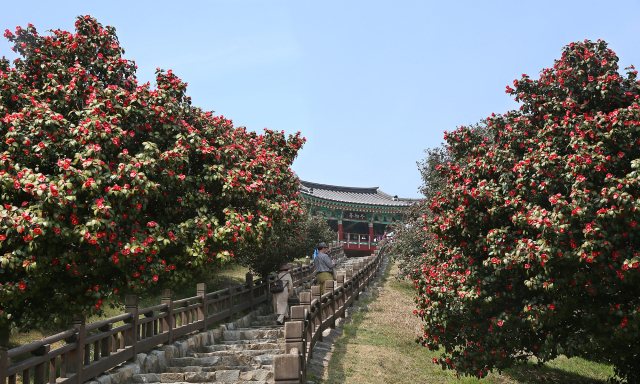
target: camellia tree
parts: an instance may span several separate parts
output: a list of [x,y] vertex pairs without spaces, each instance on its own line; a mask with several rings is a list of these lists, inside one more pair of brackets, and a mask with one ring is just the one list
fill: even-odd
[[624,76],[618,72],[618,57],[603,41],[568,44],[552,68],[544,69],[536,81],[525,75],[505,91],[522,103],[520,109],[501,115],[492,115],[485,121],[489,133],[464,127],[444,135],[452,161],[438,167],[447,183],[429,203],[434,217],[425,219],[428,231],[434,235],[430,260],[412,274],[417,290],[417,314],[426,322],[419,342],[433,350],[441,348],[442,353],[436,362],[463,375],[483,377],[493,369],[501,370],[534,356],[543,362],[561,355],[578,356],[613,363],[618,379],[640,382],[640,237],[638,204],[640,152],[640,89],[633,66]]
[[426,259],[431,253],[428,248],[433,242],[429,240],[432,235],[429,231],[425,230],[425,223],[424,218],[431,214],[425,201],[415,204],[410,208],[404,220],[391,223],[388,227],[387,232],[392,235],[389,239],[386,253],[392,261],[398,265],[399,270],[396,276],[399,279],[410,278],[415,270],[427,261]]
[[[401,279],[409,277],[412,272],[426,262],[432,253],[430,248],[434,245],[433,235],[425,224],[425,220],[433,216],[428,203],[440,191],[445,187],[447,180],[440,171],[440,167],[455,160],[445,145],[425,150],[427,156],[421,161],[417,163],[423,183],[419,190],[425,196],[424,200],[413,205],[407,214],[405,220],[394,222],[389,226],[388,232],[393,234],[392,239],[388,244],[387,255],[400,267],[396,278]],[[479,129],[488,134],[485,126],[477,123],[474,128]]]
[[23,329],[66,322],[70,316],[98,312],[104,300],[117,295],[141,292],[152,286],[170,287],[191,282],[218,259],[229,259],[236,252],[271,235],[275,227],[301,214],[296,200],[298,186],[289,167],[305,139],[270,130],[260,134],[233,127],[232,121],[192,106],[190,98],[185,96],[186,84],[170,71],[157,70],[157,87],[136,83],[134,62],[125,59],[113,27],[104,27],[88,15],[76,19],[76,34],[55,29],[50,36],[40,36],[32,25],[5,34],[21,57],[12,63],[5,59],[0,60],[0,174],[1,197],[0,216],[0,334],[13,327]]
[[[324,242],[328,243],[336,239],[336,233],[330,228],[325,219],[308,215],[305,208],[295,221],[283,222],[276,227],[274,232],[260,242],[238,253],[236,259],[242,264],[249,267],[251,271],[261,276],[265,276],[272,272],[277,272],[280,265],[298,259],[311,256],[319,243]],[[304,206],[299,200],[300,206]]]

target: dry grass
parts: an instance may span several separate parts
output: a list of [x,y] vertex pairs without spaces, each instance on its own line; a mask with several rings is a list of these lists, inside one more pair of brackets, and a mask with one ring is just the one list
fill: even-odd
[[371,298],[368,308],[355,313],[350,323],[343,326],[344,336],[335,341],[335,349],[327,372],[323,380],[316,379],[315,383],[375,383],[503,383],[507,384],[530,383],[572,383],[576,384],[601,383],[614,373],[611,367],[578,359],[559,358],[540,368],[531,364],[515,368],[501,374],[491,374],[484,380],[465,378],[458,379],[452,371],[443,371],[441,367],[432,363],[432,358],[437,356],[439,352],[432,352],[414,342],[415,336],[421,333],[421,323],[419,319],[411,315],[414,308],[412,286],[405,281],[387,280],[388,276],[398,268],[389,266],[382,283],[383,289],[378,296]]

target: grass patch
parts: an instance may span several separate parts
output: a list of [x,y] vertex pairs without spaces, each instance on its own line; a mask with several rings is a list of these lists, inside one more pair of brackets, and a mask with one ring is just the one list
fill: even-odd
[[414,290],[410,283],[403,280],[389,279],[390,274],[397,273],[397,268],[390,263],[379,284],[382,288],[379,294],[375,294],[368,298],[369,304],[367,308],[354,313],[349,324],[343,324],[343,336],[335,341],[333,354],[324,378],[308,378],[316,383],[334,384],[343,383],[477,383],[503,383],[508,384],[559,383],[582,384],[603,383],[613,375],[613,367],[577,358],[568,359],[562,356],[540,367],[533,361],[506,371],[501,374],[493,373],[481,381],[473,378],[457,378],[452,371],[445,371],[439,366],[432,363],[432,357],[438,357],[439,352],[432,352],[414,342],[416,335],[422,333],[422,322],[411,314],[415,307],[413,302]]

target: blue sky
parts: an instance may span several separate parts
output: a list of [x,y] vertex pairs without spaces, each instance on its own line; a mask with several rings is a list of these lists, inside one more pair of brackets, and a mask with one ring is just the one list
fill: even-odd
[[[293,133],[300,130],[308,141],[293,166],[300,179],[322,183],[364,187],[379,186],[383,191],[403,197],[419,197],[420,176],[415,163],[424,157],[424,149],[440,145],[444,131],[480,120],[494,112],[503,112],[518,107],[503,90],[524,72],[534,76],[560,56],[561,48],[572,41],[604,39],[619,56],[621,69],[631,64],[640,65],[639,1],[332,1],[314,2],[292,1],[132,1],[55,1],[13,2],[3,5],[0,15],[0,31],[33,23],[41,33],[53,28],[72,30],[76,15],[90,14],[103,24],[115,26],[127,59],[137,60],[139,80],[153,82],[155,68],[171,69],[189,84],[188,92],[194,104],[233,119],[234,123],[259,132],[265,127]],[[6,40],[0,40],[0,55],[15,58]]]

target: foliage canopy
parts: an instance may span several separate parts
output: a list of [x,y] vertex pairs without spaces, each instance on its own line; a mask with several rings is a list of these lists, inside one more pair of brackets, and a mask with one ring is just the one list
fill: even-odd
[[4,33],[21,57],[12,64],[4,58],[0,61],[0,178],[2,204],[0,210],[0,329],[37,327],[50,322],[64,323],[70,315],[99,311],[102,301],[113,296],[139,292],[158,284],[165,287],[190,282],[217,259],[227,259],[243,248],[272,235],[274,227],[302,213],[296,202],[298,184],[289,167],[304,141],[298,134],[286,137],[283,132],[265,130],[263,135],[233,127],[232,121],[192,106],[183,81],[170,71],[157,70],[156,88],[136,82],[134,61],[126,60],[113,27],[105,27],[87,15],[76,20],[76,34],[56,29],[50,36],[40,36],[33,25]]
[[431,235],[426,263],[412,273],[417,292],[417,315],[425,320],[424,333],[418,340],[431,349],[441,348],[442,354],[437,362],[464,375],[483,377],[492,369],[504,369],[533,355],[544,362],[562,354],[610,361],[619,377],[639,383],[640,333],[640,233],[638,205],[640,150],[640,89],[633,66],[622,76],[618,71],[618,56],[602,41],[586,41],[568,44],[552,68],[543,69],[537,81],[525,74],[505,91],[523,104],[520,109],[501,115],[492,114],[485,122],[488,131],[463,127],[445,135],[449,163],[437,165],[446,183],[432,199],[421,223]]

